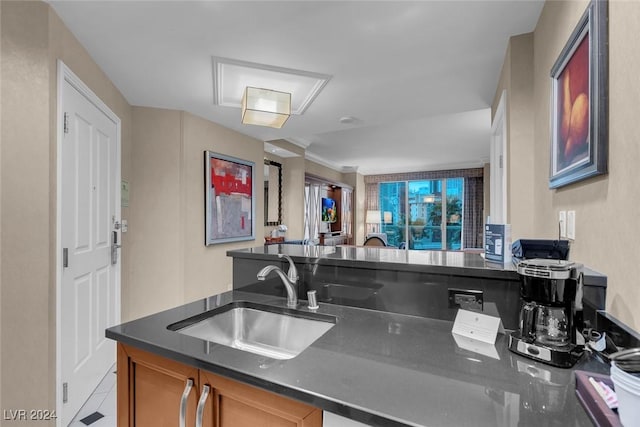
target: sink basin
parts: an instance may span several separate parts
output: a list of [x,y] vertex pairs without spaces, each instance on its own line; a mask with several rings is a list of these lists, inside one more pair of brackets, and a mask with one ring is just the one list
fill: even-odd
[[299,354],[334,326],[336,321],[335,317],[316,313],[311,313],[241,301],[232,303],[169,326],[168,328],[182,334],[276,359],[291,359]]

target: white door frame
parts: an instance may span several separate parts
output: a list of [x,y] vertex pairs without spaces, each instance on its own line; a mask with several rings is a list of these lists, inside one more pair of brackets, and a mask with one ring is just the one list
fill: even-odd
[[[64,111],[63,110],[63,88],[65,80],[115,123],[117,128],[116,141],[116,182],[121,182],[121,122],[118,116],[87,86],[59,59],[57,65],[57,118],[56,127],[57,131],[56,200],[56,412],[57,416],[56,427],[67,427],[62,425],[63,398],[62,387],[62,330],[61,325],[62,289],[62,244],[62,192],[60,187],[62,180],[62,152]],[[116,285],[115,294],[115,317],[116,323],[121,323],[121,255],[119,251],[114,273]],[[120,185],[115,185],[116,195],[115,207],[117,220],[121,220],[121,206]]]
[[[507,223],[507,165],[508,158],[507,153],[506,99],[506,90],[503,90],[492,123],[491,133],[490,160],[490,215],[492,223],[496,223],[496,213],[500,214],[501,217],[498,222],[503,223]],[[498,206],[498,193],[501,193],[501,197],[502,207]],[[499,180],[503,184],[498,188]],[[500,163],[502,163],[502,167],[500,168]],[[500,170],[503,171],[500,176]]]

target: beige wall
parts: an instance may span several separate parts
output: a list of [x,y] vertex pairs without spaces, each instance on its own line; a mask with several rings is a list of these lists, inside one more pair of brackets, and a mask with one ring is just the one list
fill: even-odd
[[507,223],[512,224],[512,235],[514,239],[534,237],[532,214],[534,206],[533,187],[531,183],[534,177],[534,131],[532,118],[533,72],[533,33],[510,37],[497,91],[492,107],[492,116],[494,115],[504,90],[506,90],[506,104],[507,152],[506,156],[507,178]]
[[256,207],[255,240],[208,246],[204,246],[204,183],[202,166],[205,149],[253,162],[261,167],[263,163],[264,151],[264,143],[188,113],[183,113],[184,121],[184,151],[182,164],[183,178],[182,190],[184,213],[181,225],[183,230],[184,264],[184,301],[188,302],[232,289],[232,258],[225,256],[228,250],[262,245],[264,233],[263,205],[264,199],[262,191],[256,191]]
[[284,159],[283,164],[283,213],[286,219],[284,223],[288,228],[286,235],[286,239],[296,240],[304,238],[304,193],[305,183],[304,179],[305,171],[304,153],[299,157],[293,157]]
[[340,172],[335,170],[319,164],[311,160],[305,159],[305,173],[321,178],[323,178],[331,182],[340,183],[344,183],[345,181],[343,174]]
[[[305,170],[304,149],[285,140],[276,140],[274,141],[269,141],[271,144],[284,149],[290,152],[297,154],[297,157],[281,158],[273,155],[273,153],[265,153],[265,158],[273,158],[277,157],[276,161],[282,163],[282,200],[283,222],[288,228],[285,237],[290,240],[298,240],[304,238],[304,182]],[[265,227],[264,231],[265,236],[270,234],[274,227]]]
[[[50,124],[52,131],[50,135],[50,154],[54,162],[50,172],[51,208],[55,213],[55,196],[56,192],[55,181],[56,136],[57,100],[57,59],[62,60],[105,104],[121,119],[121,178],[128,181],[132,181],[132,109],[126,100],[115,86],[93,60],[52,9],[50,9],[49,18],[49,26],[50,40],[49,45],[50,75],[50,85],[52,92],[50,99],[50,106],[52,113],[50,117]],[[130,320],[129,292],[131,288],[129,255],[130,251],[129,238],[127,233],[122,233],[121,274],[122,304],[122,320]],[[124,206],[121,211],[121,217],[126,220],[129,216],[130,209]],[[55,266],[52,265],[51,274],[55,274]],[[55,245],[50,249],[55,252]]]
[[50,249],[52,234],[51,225],[49,184],[51,161],[49,151],[49,101],[50,97],[48,47],[48,7],[42,3],[20,4],[2,2],[2,100],[2,176],[0,180],[2,200],[2,255],[0,273],[2,277],[1,301],[2,327],[2,408],[55,408],[52,392],[54,388],[55,370],[51,370],[50,360],[55,353],[50,347],[51,335],[55,336],[55,327],[50,322]]
[[132,163],[136,166],[133,170],[130,188],[130,208],[128,237],[129,261],[133,267],[129,277],[135,285],[129,289],[128,296],[129,314],[132,319],[178,305],[183,302],[181,251],[181,212],[180,181],[182,146],[182,115],[179,111],[133,107],[133,138]]
[[[304,238],[304,198],[305,174],[310,174],[319,178],[325,179],[329,182],[341,183],[351,186],[354,191],[354,233],[356,241],[364,242],[364,224],[359,224],[364,218],[364,177],[357,173],[343,173],[304,158],[306,150],[285,140],[278,140],[269,142],[296,154],[300,157],[281,158],[275,159],[283,164],[283,222],[288,228],[286,239],[296,240]],[[265,227],[265,235],[269,234],[274,227]],[[270,153],[265,153],[266,158],[278,157]]]
[[[127,158],[131,148],[131,111],[126,101],[45,2],[4,2],[0,3],[1,12],[2,98],[0,171],[1,243],[2,258],[0,262],[1,296],[1,389],[3,409],[55,409],[55,303],[56,206],[57,58],[62,60],[122,119],[122,177],[128,177],[130,164]],[[124,298],[128,276],[124,265],[122,278]],[[3,425],[35,425],[35,423],[4,421]],[[36,425],[54,425],[38,421]]]
[[[530,218],[513,218],[512,223],[518,227],[533,227],[534,237],[551,238],[557,236],[557,219],[559,210],[576,210],[576,240],[572,243],[571,258],[608,275],[607,310],[612,314],[636,330],[640,330],[640,289],[637,285],[636,255],[640,233],[640,223],[636,220],[640,215],[640,187],[638,183],[637,165],[640,161],[640,147],[636,141],[640,131],[640,122],[637,118],[637,101],[640,97],[640,56],[637,49],[637,30],[640,26],[640,3],[614,0],[609,5],[609,175],[591,179],[556,190],[548,189],[549,169],[550,70],[572,31],[588,5],[588,1],[546,2],[533,35],[533,92],[530,109],[534,128],[533,177],[529,185],[533,192],[533,202]],[[527,150],[509,153],[512,164],[525,164],[531,158]],[[519,71],[511,70],[512,79],[527,78],[528,70],[523,66]],[[510,187],[509,197],[515,201],[523,188]],[[514,67],[513,52],[510,66]],[[520,64],[528,62],[523,58]]]
[[142,107],[135,107],[133,111],[134,145],[132,160],[135,167],[131,196],[131,217],[129,233],[131,244],[132,281],[136,286],[131,292],[131,317],[135,318],[231,289],[232,277],[232,260],[225,254],[229,250],[263,244],[263,191],[256,191],[256,240],[204,246],[204,151],[208,150],[254,162],[257,167],[258,181],[262,181],[263,143],[185,112]]
[[[285,174],[284,165],[284,159],[283,158],[268,152],[264,152],[264,159],[273,161],[281,164],[282,166],[281,196],[284,200],[284,194],[285,190],[284,185],[284,172]],[[268,226],[264,225],[263,232],[265,237],[270,236],[272,231],[278,227],[276,226]],[[281,200],[281,205],[282,223],[287,224],[286,220],[287,218],[284,211],[284,207],[283,200]],[[277,210],[277,199],[272,201],[270,196],[269,204],[272,208]],[[270,191],[271,194],[271,188]]]
[[[2,172],[2,110],[2,102],[0,101],[0,242],[2,241],[2,186],[1,184],[3,175]],[[2,337],[2,307],[1,300],[2,280],[2,276],[1,272],[2,268],[2,244],[0,244],[0,384],[2,384],[2,353],[1,349]],[[0,53],[2,49],[1,43],[2,27],[2,9],[0,6]],[[0,64],[0,100],[2,99],[2,67]],[[2,401],[2,388],[0,385],[0,408],[4,408]]]
[[489,215],[490,211],[490,190],[491,186],[490,175],[490,163],[485,163],[483,169],[483,225],[486,221],[486,219]]

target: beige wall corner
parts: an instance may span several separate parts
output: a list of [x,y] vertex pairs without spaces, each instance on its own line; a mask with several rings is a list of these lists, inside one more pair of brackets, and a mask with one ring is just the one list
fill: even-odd
[[305,154],[305,149],[301,147],[286,140],[280,139],[276,140],[267,141],[271,144],[275,146],[286,150],[292,153],[294,153],[303,158]]
[[[305,149],[286,140],[276,140],[268,142],[278,147],[294,153],[299,157],[279,158],[283,166],[282,208],[283,210],[283,224],[287,225],[286,239],[291,240],[299,240],[304,238],[304,205]],[[265,227],[265,235],[268,235],[274,227]],[[271,153],[265,153],[266,158],[274,155]]]
[[640,20],[640,2],[609,1],[609,173],[605,176],[587,180],[555,190],[548,189],[550,137],[549,133],[550,83],[549,73],[560,52],[588,5],[588,1],[558,2],[546,2],[534,34],[534,94],[535,172],[533,177],[534,187],[534,230],[536,237],[551,238],[557,236],[557,216],[559,210],[576,210],[576,239],[571,246],[571,259],[582,263],[608,276],[607,311],[636,330],[640,330],[640,312],[636,309],[640,303],[640,289],[636,284],[636,262],[637,242],[640,235],[640,223],[635,220],[640,213],[640,188],[637,184],[637,166],[640,159],[637,137],[640,132],[640,121],[635,117],[637,100],[640,96],[640,58],[635,40]]
[[184,276],[182,282],[184,289],[184,301],[189,302],[231,289],[232,279],[232,259],[225,254],[229,250],[263,245],[264,227],[264,197],[262,191],[256,191],[261,187],[256,187],[255,226],[256,240],[208,246],[204,246],[204,225],[205,221],[203,163],[204,151],[209,150],[253,162],[259,167],[259,172],[261,177],[264,154],[264,146],[263,142],[238,133],[234,131],[188,113],[183,113],[184,120],[183,135],[184,142],[182,164],[182,202],[183,209],[182,220],[177,226],[183,228],[184,266]]
[[316,177],[325,179],[331,182],[340,183],[344,183],[344,178],[343,173],[331,168],[322,165],[310,160],[305,159],[305,173],[312,175]]
[[129,262],[133,267],[130,276],[132,285],[128,291],[129,305],[129,318],[136,318],[178,305],[183,302],[183,286],[181,238],[181,197],[182,115],[179,111],[140,107],[133,107],[133,122],[132,175],[131,175],[128,242],[129,246]]
[[226,256],[227,250],[262,245],[264,229],[263,206],[263,194],[260,186],[256,186],[255,226],[256,240],[205,246],[204,165],[204,152],[208,150],[256,163],[257,182],[262,182],[263,143],[186,112],[142,107],[133,107],[134,126],[132,158],[133,176],[130,194],[131,217],[129,225],[129,236],[131,243],[131,265],[135,266],[131,273],[131,317],[137,317],[229,290],[232,283],[232,259]]
[[[284,181],[284,159],[274,154],[264,151],[264,159],[279,163],[280,163],[282,168],[281,195],[281,215],[282,224],[287,224],[287,218],[285,214],[283,201],[284,199],[284,193],[286,189]],[[269,236],[273,230],[277,228],[277,226],[270,226],[264,225],[263,232],[265,237]],[[276,204],[269,199],[270,209],[276,209]],[[256,182],[257,187],[262,181],[262,178]],[[266,204],[267,200],[265,199],[264,203]],[[267,209],[265,206],[265,210]]]
[[[50,157],[50,90],[48,4],[36,2],[1,2],[1,55],[2,79],[1,156],[0,177],[2,252],[0,271],[2,284],[0,299],[2,320],[1,365],[0,369],[3,409],[35,408],[55,409],[55,347],[49,345],[55,341],[55,322],[51,323],[55,307],[54,278],[50,276],[52,238],[55,234],[55,223],[51,214],[50,173],[55,164]],[[3,426],[17,425],[25,423],[3,421]]]
[[[62,60],[121,120],[122,163],[121,170],[123,179],[130,174],[131,126],[131,107],[49,6],[43,2],[4,1],[0,3],[1,31],[1,119],[0,186],[1,249],[3,255],[0,268],[1,292],[1,344],[2,408],[25,408],[56,409],[56,267],[57,239],[56,233],[57,187],[57,60]],[[126,258],[123,252],[122,288],[125,301],[128,281]],[[123,319],[128,314],[123,303]]]
[[640,130],[640,123],[634,115],[636,101],[640,95],[640,60],[634,40],[640,21],[640,2],[609,1],[609,174],[553,190],[549,190],[550,126],[550,70],[589,3],[582,1],[546,2],[533,35],[528,34],[512,37],[505,57],[493,110],[503,89],[507,90],[508,163],[509,167],[508,216],[513,228],[513,237],[556,238],[558,230],[557,219],[559,210],[574,210],[576,214],[576,240],[572,242],[571,259],[608,275],[607,310],[636,330],[640,330],[640,316],[636,308],[640,302],[640,290],[635,284],[635,254],[640,233],[640,223],[634,220],[640,213],[640,208],[636,201],[640,196],[640,188],[637,184],[637,165],[640,160],[640,150],[636,141]]
[[[1,52],[0,55],[0,183],[2,180],[2,107],[2,72],[2,63]],[[0,242],[2,241],[2,187],[0,184]],[[2,50],[1,42],[2,38],[2,8],[0,5],[0,53]],[[2,309],[1,298],[0,299],[0,343],[2,342]],[[0,345],[0,384],[2,384],[2,350]],[[2,246],[0,243],[0,271],[2,271]],[[0,408],[4,408],[2,401],[2,387],[0,387]],[[1,297],[2,281],[2,274],[0,272],[0,298]]]
[[292,240],[304,239],[304,199],[305,177],[305,167],[304,154],[300,157],[292,157],[283,160],[283,211],[286,219],[285,223],[288,228],[286,234],[286,238]]
[[490,193],[491,185],[490,164],[486,163],[483,167],[483,225],[488,217],[490,212]]
[[[534,203],[533,191],[534,163],[534,130],[532,117],[533,105],[533,33],[528,33],[510,38],[496,94],[492,108],[492,118],[495,113],[503,90],[507,91],[506,108],[507,147],[506,156],[507,178],[507,222],[511,224],[513,239],[534,237],[534,219],[532,214]],[[488,181],[489,175],[485,175]],[[489,211],[487,207],[487,216]]]
[[[52,113],[50,117],[52,131],[50,135],[51,140],[50,149],[53,165],[56,165],[56,142],[57,94],[57,61],[61,60],[121,119],[121,179],[131,182],[132,176],[131,162],[132,142],[132,108],[124,97],[106,75],[93,60],[89,54],[56,14],[54,10],[49,8],[49,38],[50,80],[51,93],[50,106]],[[130,320],[129,292],[131,285],[129,278],[130,272],[129,252],[130,248],[128,233],[122,233],[121,273],[122,321]],[[56,174],[54,166],[51,171],[51,177],[52,211],[55,212],[55,203],[56,185],[55,178]],[[121,207],[121,219],[129,220],[129,208]],[[55,267],[50,273],[55,277]]]

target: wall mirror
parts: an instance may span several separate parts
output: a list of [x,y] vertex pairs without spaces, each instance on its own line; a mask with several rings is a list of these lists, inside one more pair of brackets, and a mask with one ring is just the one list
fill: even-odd
[[264,211],[265,225],[270,226],[280,225],[282,222],[282,204],[281,200],[282,194],[282,166],[280,163],[266,159],[264,161]]

